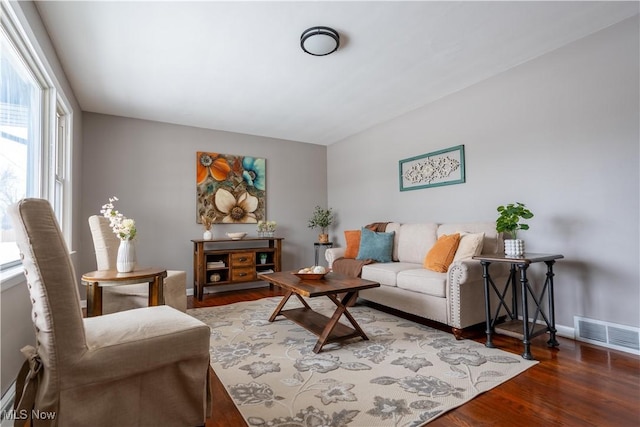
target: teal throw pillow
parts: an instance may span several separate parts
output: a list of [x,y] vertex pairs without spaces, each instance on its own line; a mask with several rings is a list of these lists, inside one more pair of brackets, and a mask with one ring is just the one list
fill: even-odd
[[372,259],[379,262],[392,262],[392,252],[395,232],[375,232],[363,227],[361,230],[361,237],[359,250],[356,259],[363,260]]

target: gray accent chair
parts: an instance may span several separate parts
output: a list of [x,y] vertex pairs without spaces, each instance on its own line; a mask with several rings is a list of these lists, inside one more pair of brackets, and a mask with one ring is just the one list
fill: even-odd
[[[55,420],[33,420],[32,426],[190,426],[203,425],[210,410],[209,385],[209,326],[198,320],[167,305],[135,309],[89,318],[83,318],[76,276],[67,247],[49,202],[42,199],[24,199],[9,208],[14,227],[32,304],[32,316],[36,337],[36,349],[24,347],[23,353],[31,355],[31,377],[26,377],[27,387],[17,390],[18,396],[32,401],[22,401],[23,407],[41,411],[55,412]],[[19,385],[26,378],[17,378]]]

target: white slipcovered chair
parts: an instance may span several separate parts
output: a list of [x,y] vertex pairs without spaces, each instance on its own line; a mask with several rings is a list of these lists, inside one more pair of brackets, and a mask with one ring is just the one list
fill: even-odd
[[[116,268],[117,253],[120,242],[109,226],[109,222],[107,218],[98,215],[94,215],[88,218],[94,245],[98,270],[108,270]],[[112,313],[135,308],[146,307],[148,303],[148,283],[106,287],[103,288],[103,313]],[[167,270],[167,276],[164,280],[163,292],[165,304],[185,313],[187,308],[186,285],[186,271]]]
[[76,276],[68,250],[49,203],[41,199],[24,199],[9,208],[16,233],[16,240],[20,250],[32,304],[32,318],[36,334],[37,348],[25,347],[22,352],[30,355],[32,380],[26,377],[26,388],[20,387],[24,376],[19,374],[16,401],[30,413],[55,413],[55,419],[33,419],[31,426],[195,426],[204,424],[209,410],[208,383],[210,330],[206,324],[166,305],[142,308],[83,319]]

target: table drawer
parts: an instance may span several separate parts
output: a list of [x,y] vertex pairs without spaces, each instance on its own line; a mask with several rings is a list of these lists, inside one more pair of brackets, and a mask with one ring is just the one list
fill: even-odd
[[234,267],[244,267],[242,266],[250,267],[254,266],[254,256],[255,256],[253,252],[246,252],[242,253],[231,253],[231,266]]
[[251,267],[232,268],[232,276],[231,281],[237,282],[244,281],[256,281],[256,273],[254,267],[250,266]]

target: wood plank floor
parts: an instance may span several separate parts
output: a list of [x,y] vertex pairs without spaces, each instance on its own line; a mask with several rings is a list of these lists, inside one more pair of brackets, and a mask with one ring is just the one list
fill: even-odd
[[[460,407],[447,413],[430,423],[429,427],[460,426],[564,426],[625,427],[640,426],[640,357],[625,353],[559,337],[560,349],[549,349],[545,343],[547,338],[541,335],[532,341],[532,353],[540,363],[511,380],[481,395]],[[247,425],[237,410],[223,386],[214,373],[213,417],[206,423],[206,427],[242,427]],[[281,295],[280,290],[265,288],[229,292],[206,296],[201,303],[189,296],[188,308],[215,306]],[[493,339],[497,347],[515,354],[522,354],[522,344],[516,339],[498,335]],[[480,332],[469,337],[483,343],[484,336]],[[429,326],[443,328],[435,323],[424,321]]]

